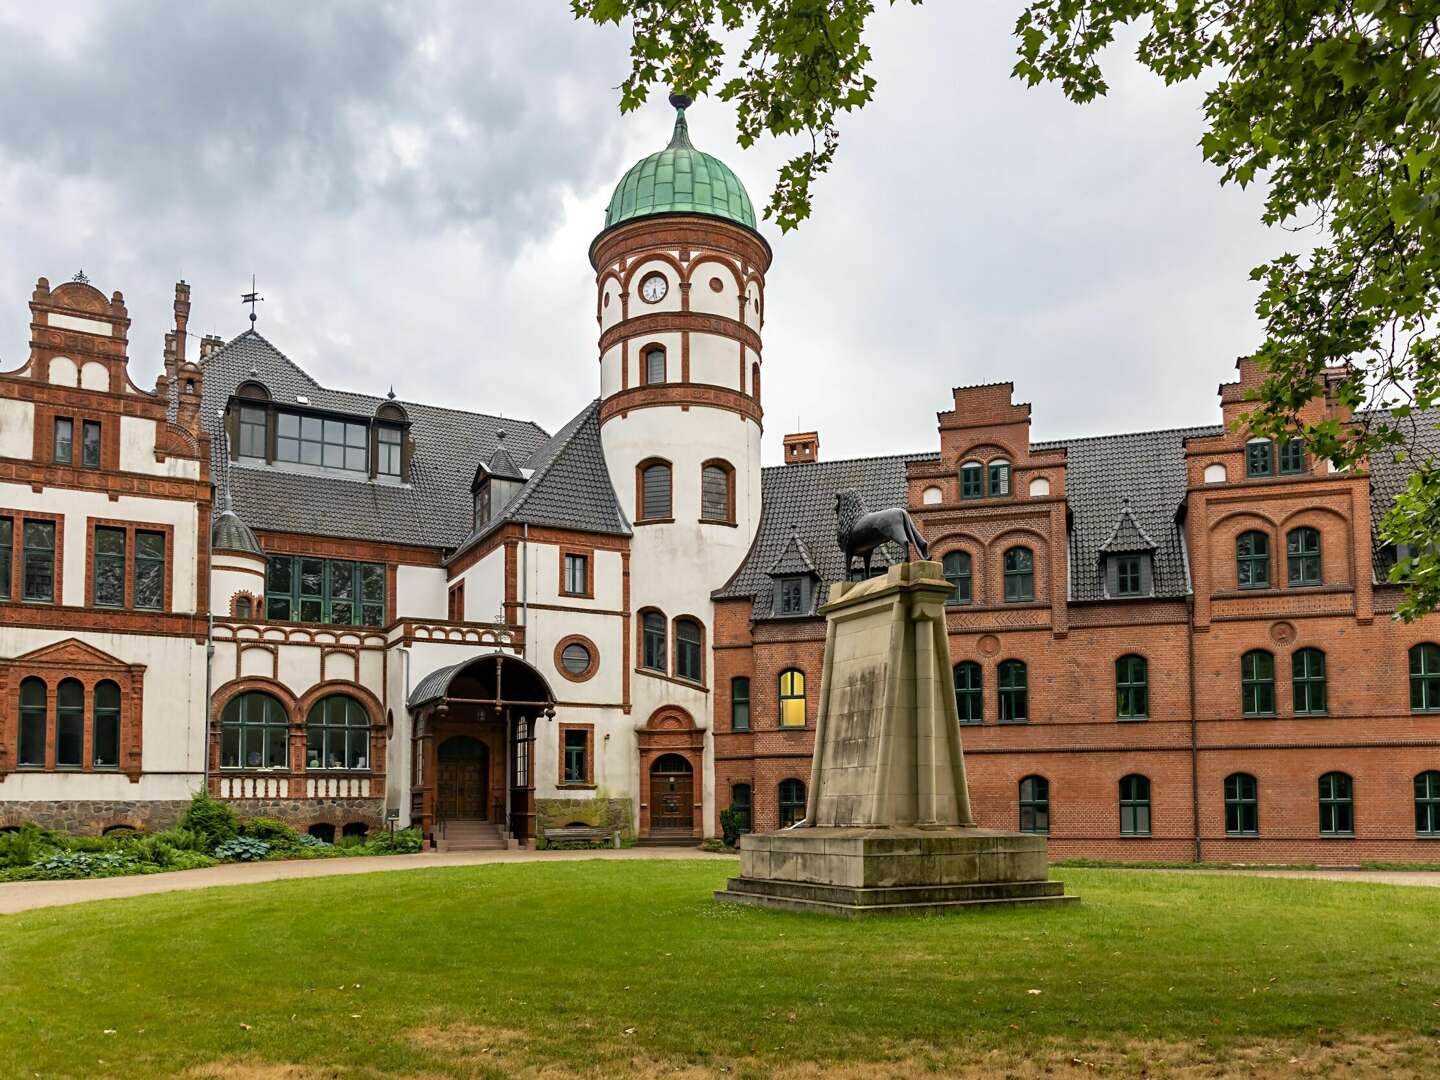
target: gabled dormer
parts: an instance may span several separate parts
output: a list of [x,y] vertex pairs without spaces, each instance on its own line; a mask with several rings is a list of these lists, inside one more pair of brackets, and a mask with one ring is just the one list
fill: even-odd
[[525,484],[525,477],[506,448],[504,431],[500,430],[496,432],[497,445],[488,463],[483,463],[478,467],[471,487],[474,515],[473,528],[478,529],[500,515]]
[[1153,559],[1157,546],[1137,522],[1126,498],[1109,536],[1099,549],[1104,593],[1107,598],[1133,598],[1153,595]]
[[797,527],[792,526],[790,535],[767,573],[772,582],[771,614],[775,617],[796,617],[812,615],[816,603],[820,575],[813,557],[804,541],[800,538]]

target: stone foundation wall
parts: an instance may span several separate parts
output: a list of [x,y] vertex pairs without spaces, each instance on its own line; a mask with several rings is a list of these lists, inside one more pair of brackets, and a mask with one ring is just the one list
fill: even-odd
[[109,826],[124,825],[150,832],[164,831],[174,826],[189,804],[188,800],[100,801],[12,801],[0,802],[0,827],[16,826],[31,822],[44,827],[74,834],[99,834]]
[[536,798],[536,830],[562,827],[574,823],[581,823],[587,826],[621,830],[622,839],[633,839],[635,834],[633,802],[628,798],[554,799]]
[[231,799],[226,801],[240,818],[266,817],[281,819],[303,833],[312,825],[323,823],[333,825],[338,833],[346,824],[361,823],[371,828],[379,828],[384,822],[384,802],[375,798],[343,798],[317,799]]

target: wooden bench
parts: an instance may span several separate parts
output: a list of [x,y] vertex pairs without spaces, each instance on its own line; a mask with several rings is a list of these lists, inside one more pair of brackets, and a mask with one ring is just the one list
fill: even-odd
[[548,845],[552,841],[562,842],[571,841],[593,841],[609,839],[613,847],[618,849],[621,845],[620,838],[620,830],[585,826],[566,826],[555,828],[544,828],[543,833]]

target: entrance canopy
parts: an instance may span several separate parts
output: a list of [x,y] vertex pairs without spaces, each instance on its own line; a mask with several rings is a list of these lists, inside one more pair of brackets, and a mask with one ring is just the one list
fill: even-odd
[[413,712],[430,706],[452,704],[530,707],[553,716],[555,699],[544,676],[526,661],[509,653],[494,651],[430,672],[412,690],[406,705]]

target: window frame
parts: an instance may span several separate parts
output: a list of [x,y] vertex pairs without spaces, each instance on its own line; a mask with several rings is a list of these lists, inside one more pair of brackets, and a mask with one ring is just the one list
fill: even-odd
[[[270,408],[264,404],[256,404],[249,400],[240,399],[237,409],[235,458],[256,461],[267,461],[269,457]],[[258,435],[259,453],[253,452],[253,438]]]
[[1116,719],[1128,721],[1149,719],[1148,670],[1148,659],[1142,655],[1128,652],[1115,660],[1116,708]]
[[[79,467],[89,469],[98,469],[102,467],[104,453],[103,434],[103,426],[100,420],[81,418],[80,423],[80,442]],[[93,432],[93,444],[90,437]]]
[[1274,451],[1275,475],[1303,475],[1306,470],[1306,456],[1304,442],[1300,439],[1287,439],[1280,442]]
[[[640,353],[641,385],[646,386],[654,386],[663,385],[668,382],[668,358],[667,349],[662,345],[651,343],[642,348]],[[654,378],[654,369],[652,365],[652,358],[655,354],[659,356],[659,378]]]
[[[1328,682],[1327,659],[1324,651],[1313,646],[1295,650],[1291,655],[1292,679],[1292,710],[1296,716],[1319,716],[1328,715]],[[1316,690],[1318,686],[1319,706],[1315,706]],[[1318,658],[1318,671],[1315,665]]]
[[[38,675],[30,674],[20,679],[17,694],[16,771],[45,770],[48,764],[50,693],[49,682]],[[39,700],[26,701],[26,688],[39,689]],[[38,760],[28,753],[32,742],[38,742]],[[34,730],[38,720],[38,737]]]
[[[1258,529],[1248,529],[1236,535],[1235,544],[1236,572],[1236,587],[1243,590],[1272,588],[1271,559],[1268,533]],[[1250,552],[1242,551],[1242,543],[1251,538],[1249,542]],[[1263,568],[1263,579],[1256,579],[1256,567]],[[1258,547],[1255,538],[1260,541]]]
[[1028,665],[1022,660],[1011,658],[997,664],[997,714],[998,722],[1006,724],[1028,723],[1030,718],[1028,707]]
[[[1411,714],[1427,714],[1440,713],[1440,646],[1432,642],[1418,642],[1410,647],[1408,654],[1409,664],[1410,708]],[[1417,688],[1420,692],[1418,696],[1420,702],[1417,706]]]
[[966,461],[960,466],[959,473],[960,495],[962,501],[970,501],[985,498],[986,467],[981,461]]
[[[305,772],[324,773],[342,772],[353,773],[374,771],[372,734],[374,730],[373,719],[361,701],[349,694],[338,692],[324,695],[311,705],[306,715],[304,768]],[[328,764],[332,756],[332,739],[338,739],[341,747],[340,765]],[[361,747],[361,764],[352,764],[352,745],[358,735]],[[343,703],[344,719],[337,722],[331,715],[331,703]],[[311,753],[318,753],[318,763],[312,763]],[[318,734],[319,748],[311,744]]]
[[12,599],[14,588],[15,525],[17,520],[12,514],[0,512],[0,601],[7,601]]
[[1116,563],[1116,597],[1138,596],[1143,594],[1142,557],[1138,554],[1129,553],[1112,556]]
[[952,666],[952,683],[954,691],[958,718],[961,725],[971,726],[983,723],[983,669],[980,664],[972,660],[962,660]]
[[[172,611],[174,525],[105,518],[87,518],[86,605],[110,611],[121,610],[149,612]],[[101,566],[118,564],[120,568],[120,596],[118,602],[110,602],[101,595]],[[139,595],[142,571],[158,588],[157,602],[141,604]],[[119,533],[122,548],[118,553],[102,551],[102,536]],[[158,544],[159,555],[152,554]]]
[[[1274,654],[1265,649],[1251,649],[1241,655],[1241,675],[1242,717],[1272,717],[1277,716]],[[1262,671],[1262,659],[1267,670]]]
[[[751,728],[751,681],[749,676],[733,676],[730,681],[730,727],[732,732],[749,732]],[[736,718],[743,715],[743,720],[738,723]]]
[[[375,453],[375,475],[403,480],[404,446],[404,426],[393,423],[376,421],[373,425]],[[393,472],[388,466],[393,457]]]
[[1036,773],[1023,777],[1018,783],[1018,806],[1019,832],[1035,835],[1051,835],[1051,808],[1049,779]]
[[663,613],[657,609],[647,608],[639,612],[641,650],[638,659],[641,670],[663,674],[669,674],[668,662],[669,634],[668,621]]
[[1257,478],[1274,476],[1275,452],[1272,439],[1253,439],[1246,442],[1245,450],[1246,478]]
[[[1147,775],[1135,773],[1125,775],[1118,781],[1119,825],[1121,837],[1149,837],[1153,835],[1152,783]],[[1127,809],[1129,813],[1127,828]]]
[[[806,674],[802,669],[792,667],[781,671],[777,677],[777,727],[782,730],[803,730],[809,725]],[[792,722],[796,712],[799,716],[799,723]],[[791,704],[798,701],[798,706]]]
[[[735,470],[729,462],[715,457],[702,463],[700,473],[700,522],[708,524],[734,525],[736,521]],[[707,488],[707,475],[719,474],[723,486],[721,512],[717,514],[708,512],[716,508],[710,492]]]
[[[1024,603],[1035,602],[1035,558],[1033,550],[1025,545],[1015,545],[1005,550],[1002,561],[1003,597],[1004,603]],[[1028,565],[1022,565],[1022,556],[1028,561]]]
[[[347,415],[289,409],[274,409],[275,422],[274,461],[328,472],[369,475],[372,440],[369,420]],[[338,451],[340,464],[331,464],[327,459],[331,449]],[[307,447],[317,448],[313,460],[307,460]],[[293,435],[286,430],[291,419],[295,421]],[[338,441],[329,436],[338,433]],[[359,442],[352,441],[352,436],[358,436]]]
[[558,741],[557,788],[594,788],[594,724],[560,723],[557,737]]
[[1322,837],[1353,838],[1355,834],[1354,783],[1350,775],[1342,771],[1332,771],[1321,775],[1318,780],[1318,812],[1319,832]]
[[[55,605],[61,602],[63,581],[64,517],[47,514],[36,514],[19,510],[6,512],[15,522],[15,532],[19,534],[19,541],[14,543],[15,573],[12,577],[12,595],[22,603]],[[48,596],[31,595],[28,588],[32,558],[38,559],[43,556],[48,562]],[[30,544],[31,525],[50,527],[50,543],[48,549]]]
[[1415,820],[1417,837],[1426,838],[1432,837],[1440,838],[1440,770],[1425,770],[1416,774],[1413,781]]
[[809,576],[802,574],[776,575],[773,586],[774,594],[772,614],[783,618],[803,617],[809,615],[810,601]]
[[[561,595],[571,597],[593,598],[593,568],[592,552],[566,548],[562,548],[560,554],[560,587]],[[575,571],[578,566],[578,577]]]
[[[78,771],[83,769],[85,761],[86,689],[82,682],[71,675],[59,680],[54,693],[54,767],[56,771]],[[62,761],[62,747],[66,741],[73,743],[73,755],[67,755]],[[72,692],[74,696],[67,694],[67,690]]]
[[[636,524],[668,523],[674,521],[674,509],[675,497],[673,464],[667,459],[653,457],[641,461],[636,467]],[[651,507],[646,490],[646,478],[651,472],[663,468],[666,476],[666,493],[663,513],[651,513],[660,507]]]
[[1236,772],[1225,777],[1223,787],[1226,836],[1232,838],[1250,838],[1259,836],[1259,799],[1258,780],[1254,775],[1244,772]]
[[[291,771],[290,746],[291,717],[283,701],[267,691],[253,688],[239,691],[225,701],[220,713],[218,757],[220,771],[225,773]],[[249,732],[259,732],[261,763],[255,765],[247,764]],[[237,764],[226,765],[227,735],[230,730],[235,730],[235,747]],[[261,720],[250,720],[249,705],[257,702],[261,710]],[[280,716],[278,720],[268,717],[269,707],[265,702],[273,702]],[[274,756],[280,756],[280,764],[270,763]],[[279,755],[272,754],[278,744],[281,750]],[[230,718],[232,706],[236,709],[234,718]]]
[[[728,809],[740,813],[743,819],[738,831],[743,834],[753,832],[753,787],[750,783],[742,781],[731,784],[730,790],[731,798]],[[743,789],[744,793],[743,802],[736,797],[738,792]]]
[[[1313,526],[1303,525],[1290,530],[1286,535],[1287,586],[1299,588],[1321,586],[1323,582],[1322,544],[1320,531]],[[1304,543],[1313,539],[1313,550],[1305,549]]]
[[942,574],[952,586],[952,593],[946,600],[946,604],[952,606],[965,606],[973,603],[973,559],[969,552],[962,549],[955,549],[945,553],[942,557]]
[[782,829],[787,828],[803,819],[805,815],[807,794],[805,782],[797,778],[791,777],[780,781],[777,787],[777,815],[778,827]]
[[[673,674],[675,678],[694,684],[705,685],[705,666],[704,657],[706,636],[704,624],[694,616],[684,615],[675,618],[672,626],[673,654]],[[685,637],[681,632],[693,629],[693,637]]]
[[[58,465],[73,466],[75,455],[75,418],[70,416],[54,416],[52,425],[51,462]],[[61,435],[62,429],[66,433],[63,445]],[[62,455],[62,444],[65,449]]]
[[986,489],[986,498],[1009,498],[1013,493],[1013,470],[1011,462],[1006,459],[998,458],[987,462],[985,470]]
[[[118,683],[113,679],[99,679],[91,689],[91,748],[89,756],[92,768],[98,770],[119,770],[122,738],[123,693]],[[107,725],[113,725],[114,761],[104,761],[100,760],[101,731],[102,718]],[[114,705],[101,703],[101,690],[108,687],[114,690]]]
[[[389,567],[386,563],[331,558],[320,556],[275,553],[267,556],[265,597],[267,621],[293,622],[313,626],[349,626],[363,628],[383,629],[388,623],[391,599]],[[333,596],[334,573],[332,566],[349,567],[351,578],[349,597]],[[304,592],[305,563],[320,563],[320,592]],[[373,571],[381,589],[379,601],[365,599],[366,570]],[[289,562],[289,590],[282,589],[272,579],[276,566],[285,561]],[[335,603],[351,604],[351,621],[339,622],[334,620]],[[304,618],[306,604],[319,604],[319,618]],[[366,610],[377,612],[377,621],[365,621]]]

